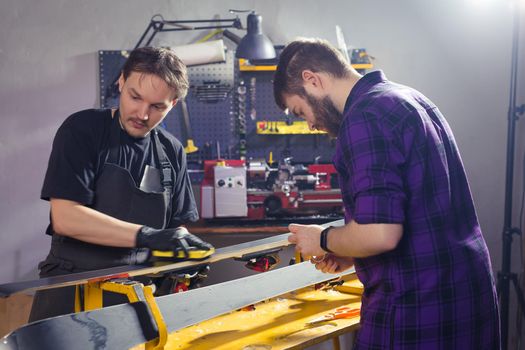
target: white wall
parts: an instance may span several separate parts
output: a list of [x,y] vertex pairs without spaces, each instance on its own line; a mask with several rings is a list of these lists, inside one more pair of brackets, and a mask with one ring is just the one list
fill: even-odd
[[[507,116],[509,88],[512,15],[508,1],[483,0],[351,0],[316,1],[312,0],[223,1],[203,0],[162,1],[118,0],[109,1],[23,0],[3,0],[0,4],[0,171],[0,257],[0,283],[36,276],[35,264],[45,256],[49,246],[49,239],[43,235],[48,218],[48,204],[38,198],[54,133],[62,121],[70,114],[80,109],[98,106],[98,78],[97,51],[103,49],[127,49],[133,47],[154,13],[160,13],[167,19],[208,19],[217,14],[229,19],[228,8],[254,9],[262,15],[265,32],[277,43],[284,43],[298,36],[317,36],[336,42],[334,25],[341,25],[348,45],[363,47],[376,58],[375,65],[384,70],[390,79],[418,88],[437,104],[448,119],[455,133],[469,176],[481,223],[491,254],[495,271],[499,270],[501,261]],[[514,225],[519,225],[518,205],[521,193],[523,155],[525,147],[525,128],[522,121],[518,126],[515,198]],[[197,34],[193,32],[158,35],[162,44],[182,44],[191,41]],[[520,53],[519,103],[525,103],[525,54]],[[513,271],[519,270],[518,241],[513,244]],[[522,27],[522,43],[525,34]]]

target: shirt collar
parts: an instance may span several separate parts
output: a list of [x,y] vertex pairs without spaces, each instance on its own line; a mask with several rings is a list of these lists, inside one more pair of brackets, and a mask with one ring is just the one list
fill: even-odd
[[377,70],[366,74],[361,78],[357,82],[351,90],[347,99],[344,107],[343,114],[346,114],[354,102],[359,99],[360,96],[367,91],[374,85],[387,80],[386,76],[381,70]]

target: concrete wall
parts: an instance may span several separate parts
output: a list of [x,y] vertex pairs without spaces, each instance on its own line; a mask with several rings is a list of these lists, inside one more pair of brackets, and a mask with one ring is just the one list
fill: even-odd
[[[390,79],[415,87],[431,98],[442,110],[454,130],[469,176],[481,223],[491,254],[495,272],[500,269],[503,216],[507,115],[509,88],[512,17],[509,1],[444,0],[440,1],[422,0],[341,0],[321,1],[307,0],[227,1],[199,0],[164,1],[116,0],[112,1],[20,0],[3,0],[0,4],[0,188],[0,257],[0,283],[36,277],[36,264],[46,255],[50,239],[43,234],[48,218],[48,204],[38,199],[54,133],[62,121],[70,114],[80,109],[98,106],[97,85],[98,72],[97,51],[103,49],[125,49],[133,47],[153,14],[160,13],[167,19],[207,19],[217,15],[229,19],[228,8],[254,9],[263,16],[264,29],[275,43],[284,43],[298,36],[318,36],[336,43],[335,24],[341,25],[348,45],[364,48],[375,58],[376,67],[383,69]],[[519,207],[522,188],[525,125],[521,121],[518,125],[514,197],[513,225],[519,225]],[[199,35],[195,32],[160,34],[158,43],[165,45],[185,44]],[[520,53],[520,66],[518,102],[525,103],[525,57],[522,49]],[[519,241],[513,244],[513,271],[519,270]]]

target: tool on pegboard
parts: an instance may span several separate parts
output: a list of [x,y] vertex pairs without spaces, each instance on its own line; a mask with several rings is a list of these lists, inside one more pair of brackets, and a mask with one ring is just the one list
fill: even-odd
[[257,83],[256,77],[252,77],[250,80],[250,116],[251,120],[256,120],[256,109],[255,105],[256,101],[256,81]]
[[217,139],[216,144],[216,149],[217,155],[217,159],[222,159],[221,154],[220,142]]
[[238,118],[239,146],[239,155],[240,159],[246,159],[246,98],[247,88],[245,84],[244,80],[240,80],[239,85],[237,89],[237,102]]
[[215,81],[205,81],[199,84],[194,85],[191,87],[193,94],[197,99],[200,102],[212,103],[221,102],[227,99],[232,89],[231,85],[227,83],[224,83],[219,80]]
[[303,134],[301,135],[316,134],[326,134],[326,132],[318,130],[310,130],[310,129],[306,121],[295,121],[291,122],[283,121],[259,121],[256,125],[256,133],[259,134],[272,135],[270,134],[280,135]]
[[198,151],[198,147],[195,146],[190,121],[189,113],[187,105],[185,99],[180,100],[183,118],[183,122],[187,138],[187,144],[185,148],[184,148],[186,153],[192,153]]
[[252,63],[248,60],[241,58],[239,60],[239,70],[242,71],[275,71],[277,67],[277,65],[272,63],[268,64],[262,64],[258,65],[250,64]]

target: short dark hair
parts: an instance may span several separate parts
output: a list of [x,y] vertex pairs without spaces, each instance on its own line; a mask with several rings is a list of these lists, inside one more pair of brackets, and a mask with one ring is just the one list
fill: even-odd
[[133,50],[130,54],[122,69],[122,74],[125,80],[129,77],[132,72],[137,72],[156,75],[166,82],[168,86],[176,91],[176,98],[181,99],[185,97],[189,87],[189,83],[186,66],[176,55],[173,50],[167,48],[147,47],[142,47]]
[[280,55],[277,69],[274,76],[274,97],[277,105],[282,109],[286,108],[284,101],[284,95],[289,94],[305,96],[306,92],[303,86],[302,72],[305,70],[310,70],[314,72],[325,72],[337,78],[344,78],[352,68],[339,51],[326,40],[314,38],[300,38],[293,41],[286,46]]

